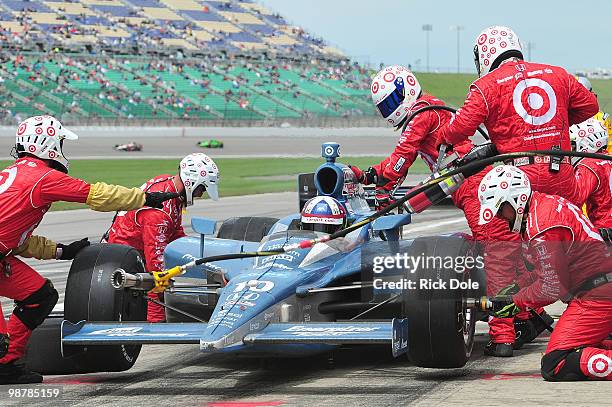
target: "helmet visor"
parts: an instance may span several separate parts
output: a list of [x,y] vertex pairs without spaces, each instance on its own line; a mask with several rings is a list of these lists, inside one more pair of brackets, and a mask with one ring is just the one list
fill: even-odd
[[403,84],[396,81],[396,87],[394,91],[377,104],[377,107],[383,118],[389,117],[392,113],[396,111],[399,106],[404,102],[405,96],[405,92]]

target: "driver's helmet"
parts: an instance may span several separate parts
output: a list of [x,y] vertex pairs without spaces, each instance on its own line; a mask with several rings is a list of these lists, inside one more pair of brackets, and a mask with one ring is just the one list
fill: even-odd
[[334,198],[327,196],[318,196],[308,200],[305,204],[301,213],[301,226],[302,230],[309,230],[331,234],[345,227],[347,223],[347,212],[343,205]]
[[16,158],[23,157],[26,153],[44,160],[49,160],[52,167],[65,173],[68,173],[69,163],[63,152],[63,144],[64,140],[77,140],[78,136],[74,133],[66,128],[54,117],[47,115],[40,115],[31,117],[20,123],[16,133],[16,140],[12,155]]
[[518,37],[514,31],[508,27],[500,26],[492,26],[482,31],[476,39],[474,49],[474,60],[479,77],[482,77],[498,67],[503,61],[512,57],[523,58],[522,46]]
[[377,73],[372,81],[371,88],[371,94],[372,100],[381,115],[390,125],[395,126],[401,125],[408,114],[410,110],[421,94],[421,86],[413,73],[404,66],[396,65],[386,67]]

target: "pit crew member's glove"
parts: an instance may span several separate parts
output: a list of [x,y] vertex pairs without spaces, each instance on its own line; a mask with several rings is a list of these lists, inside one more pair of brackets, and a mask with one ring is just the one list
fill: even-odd
[[497,295],[489,300],[491,304],[490,307],[490,312],[492,316],[499,318],[508,318],[512,317],[520,312],[520,308],[514,304],[513,299],[511,295]]
[[375,208],[377,211],[383,209],[391,204],[395,201],[391,197],[389,190],[383,187],[377,187],[375,190]]
[[57,244],[56,259],[61,260],[70,260],[74,259],[78,252],[84,248],[90,245],[87,237],[66,245],[59,243]]
[[353,172],[359,183],[366,185],[375,184],[377,181],[378,176],[374,168],[370,167],[365,171],[364,171],[357,167],[349,164],[348,166]]
[[603,239],[606,244],[610,246],[611,244],[612,246],[612,228],[601,228],[600,227],[599,232]]
[[[0,334],[0,358],[4,357],[8,352],[10,340],[8,334]],[[0,317],[4,317],[2,316],[0,316]]]
[[149,207],[161,209],[163,202],[172,199],[179,197],[180,195],[179,193],[165,192],[145,192],[146,199],[144,205]]
[[519,285],[515,282],[503,288],[499,291],[497,295],[500,296],[510,296],[516,294],[520,291],[520,289]]

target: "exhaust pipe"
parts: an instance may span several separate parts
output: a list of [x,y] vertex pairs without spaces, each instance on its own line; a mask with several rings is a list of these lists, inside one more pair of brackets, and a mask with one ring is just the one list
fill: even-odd
[[153,275],[146,273],[127,273],[124,269],[118,268],[111,274],[111,284],[116,290],[128,288],[138,290],[148,291],[154,288],[155,286]]

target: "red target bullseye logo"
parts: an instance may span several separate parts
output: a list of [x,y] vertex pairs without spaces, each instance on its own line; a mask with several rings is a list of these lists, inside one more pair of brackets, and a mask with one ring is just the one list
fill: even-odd
[[395,78],[395,74],[394,74],[391,72],[387,72],[383,77],[383,79],[387,82],[392,82]]
[[490,64],[489,60],[487,59],[486,58],[483,62],[484,65],[487,66]]
[[29,147],[28,145],[28,150],[30,153],[34,153],[36,151],[36,147],[34,145],[30,145]]
[[526,194],[522,194],[519,199],[520,199],[521,202],[526,202],[527,200],[527,196]]
[[507,32],[506,31],[502,31],[501,30],[500,35],[505,36],[507,35]]
[[48,155],[50,159],[54,159],[56,157],[56,153],[53,151],[49,151]]
[[516,211],[518,215],[522,215],[524,212],[524,208],[519,207]]
[[188,187],[192,184],[191,183],[189,180],[185,180],[184,183],[185,186]]
[[528,124],[537,126],[545,124],[554,118],[557,110],[557,101],[555,93],[551,85],[542,79],[535,78],[531,78],[518,82],[513,92],[513,106],[517,114]]
[[500,183],[500,188],[503,189],[508,189],[508,183],[505,181],[504,181]]
[[407,82],[410,86],[414,86],[416,83],[415,78],[412,76],[407,76],[406,80]]
[[594,375],[593,376],[602,378],[606,377],[612,373],[612,360],[607,355],[603,354],[595,354],[589,358],[587,364],[587,368],[590,374]]
[[181,168],[185,168],[186,166],[186,164],[185,163],[181,163]]
[[493,35],[497,35],[498,34],[498,30],[492,30],[491,33]]
[[582,130],[579,130],[578,135],[579,137],[583,137],[587,134],[586,133],[584,129],[580,129]]
[[23,124],[22,122],[18,129],[17,135],[21,135],[24,134],[27,127],[27,123],[24,122]]
[[495,43],[495,39],[494,38],[490,38],[488,42],[489,44],[493,44]]
[[478,45],[481,45],[485,43],[487,39],[487,36],[484,32],[483,35],[482,33],[478,39]]
[[485,192],[487,188],[486,185],[481,185],[480,187],[480,191],[483,192]]
[[409,92],[411,96],[415,96],[416,93],[414,89],[410,89],[410,92]]
[[35,121],[41,121],[44,119],[42,117],[38,116],[36,118],[35,116]]
[[500,42],[499,46],[502,48],[503,48],[507,47],[507,43],[505,41],[501,41],[503,42]]
[[496,48],[495,47],[491,47],[490,49],[490,53],[493,54],[497,53],[496,52]]
[[48,127],[46,131],[47,131],[47,135],[51,136],[51,137],[55,136],[56,132],[55,128],[51,127]]
[[201,171],[200,174],[200,176],[205,177],[206,175],[206,171]]
[[482,52],[486,52],[488,49],[487,45],[483,45],[481,48]]
[[493,217],[494,216],[492,210],[488,208],[487,208],[483,211],[482,216],[483,220],[487,221],[487,222],[491,220]]
[[42,128],[40,127],[36,127],[35,129],[35,133],[38,135],[42,134],[43,132]]
[[372,86],[372,93],[376,94],[377,93],[379,89],[379,85],[378,82],[374,82]]
[[588,129],[589,134],[590,133],[594,133],[594,128],[590,127]]

